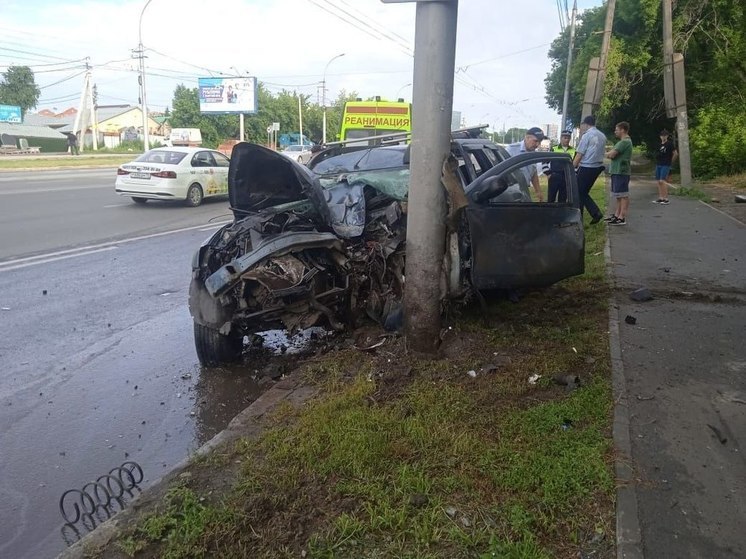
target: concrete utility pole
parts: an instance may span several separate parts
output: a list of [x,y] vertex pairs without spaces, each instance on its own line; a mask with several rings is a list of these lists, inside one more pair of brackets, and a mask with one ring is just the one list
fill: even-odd
[[589,64],[589,69],[582,111],[582,118],[593,114],[594,110],[600,106],[603,93],[603,89],[606,70],[606,66],[612,31],[616,0],[607,0],[607,9],[603,36],[600,57],[592,58]]
[[143,137],[144,151],[149,151],[149,129],[148,125],[149,121],[146,97],[145,57],[144,53],[144,49],[142,41],[142,20],[144,12],[152,0],[147,1],[141,12],[139,20],[139,39],[138,52],[140,63],[140,75],[139,79],[140,85],[140,91],[141,109],[143,120]]
[[673,53],[672,20],[672,0],[662,0],[663,45],[664,57],[664,93],[667,115],[670,118],[676,117],[677,121],[676,126],[677,131],[679,162],[681,177],[681,186],[686,187],[691,187],[691,163],[689,143],[689,134],[685,84],[684,63],[682,53]]
[[413,129],[412,133],[406,258],[405,307],[405,325],[408,346],[416,352],[434,354],[439,346],[441,320],[441,283],[446,232],[445,220],[446,208],[444,189],[441,183],[442,167],[450,152],[450,128],[452,111],[458,0],[418,0],[416,7],[415,48],[413,82]]
[[567,123],[567,115],[569,98],[570,80],[571,69],[574,45],[575,37],[575,26],[577,10],[577,1],[575,0],[573,6],[571,18],[569,44],[567,62],[566,79],[563,98],[562,117],[560,133],[565,131]]

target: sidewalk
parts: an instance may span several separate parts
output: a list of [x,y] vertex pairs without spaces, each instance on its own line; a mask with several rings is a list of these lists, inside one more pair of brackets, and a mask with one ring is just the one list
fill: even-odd
[[[618,503],[618,557],[640,557],[640,549],[645,558],[746,558],[746,459],[742,445],[746,443],[746,258],[746,226],[710,206],[690,198],[672,196],[668,207],[650,203],[658,196],[654,180],[632,179],[630,213],[627,226],[609,227],[612,272],[618,322],[612,321],[612,358],[616,349],[615,394],[617,401],[615,440],[619,455],[618,473],[622,473]],[[642,286],[649,288],[655,298],[646,302],[632,302],[628,293]]]

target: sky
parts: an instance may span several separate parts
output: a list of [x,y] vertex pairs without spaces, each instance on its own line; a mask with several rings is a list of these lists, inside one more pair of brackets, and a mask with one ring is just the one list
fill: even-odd
[[[180,84],[196,88],[198,77],[252,75],[274,92],[285,90],[303,92],[315,102],[321,102],[321,83],[326,77],[326,98],[336,98],[340,91],[356,92],[363,98],[379,95],[383,98],[411,100],[416,7],[413,3],[385,3],[377,0],[81,0],[2,0],[0,23],[0,72],[10,65],[29,65],[42,92],[36,111],[46,108],[58,112],[78,106],[87,61],[90,65],[100,104],[138,104],[138,61],[131,56],[141,37],[146,51],[146,85],[149,111],[161,111],[170,106],[174,89]],[[562,32],[557,0],[462,0],[459,4],[453,110],[461,111],[467,125],[488,124],[493,130],[559,124],[560,116],[545,104],[544,80],[551,67],[547,54],[550,44]],[[578,0],[578,11],[603,4],[602,0]]]

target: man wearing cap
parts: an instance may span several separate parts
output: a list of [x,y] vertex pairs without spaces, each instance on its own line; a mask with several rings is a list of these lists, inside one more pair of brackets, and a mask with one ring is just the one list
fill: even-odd
[[[567,201],[566,185],[564,171],[564,167],[557,164],[557,162],[552,162],[544,173],[548,175],[548,191],[547,202],[558,202],[563,203]],[[560,144],[552,147],[551,151],[558,153],[565,153],[572,159],[575,155],[575,149],[570,145],[571,133],[568,131],[562,131],[560,138]]]
[[605,152],[606,136],[595,127],[595,117],[588,115],[583,120],[580,126],[582,136],[577,147],[573,163],[577,171],[577,178],[581,207],[587,209],[591,217],[590,224],[595,224],[603,220],[603,214],[590,195],[590,191],[599,175],[604,171],[603,161]]
[[658,148],[656,156],[656,164],[655,177],[657,181],[658,189],[658,197],[653,203],[665,205],[669,205],[668,192],[668,184],[666,180],[671,168],[672,163],[677,158],[678,153],[668,131],[665,129],[660,132],[660,137],[661,143]]
[[[539,146],[545,137],[541,128],[537,127],[532,127],[526,133],[524,140],[509,145],[505,148],[511,156],[516,156],[522,153],[531,152],[535,151]],[[544,197],[539,184],[538,170],[535,164],[522,168],[527,178],[532,185],[538,201],[543,203]]]

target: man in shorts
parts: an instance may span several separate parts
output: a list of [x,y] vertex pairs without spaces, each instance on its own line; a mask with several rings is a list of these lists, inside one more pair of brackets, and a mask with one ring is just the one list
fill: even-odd
[[653,203],[664,205],[669,205],[667,178],[670,172],[673,161],[677,159],[678,153],[675,145],[668,131],[664,129],[660,133],[661,144],[658,146],[658,150],[656,156],[656,163],[655,176],[658,188],[658,197]]
[[632,142],[629,136],[629,130],[630,126],[628,122],[623,121],[616,124],[614,134],[619,140],[610,151],[605,154],[611,161],[609,168],[611,178],[611,196],[616,200],[616,206],[614,214],[605,219],[611,225],[626,225],[626,218],[629,206],[629,188],[631,169]]

